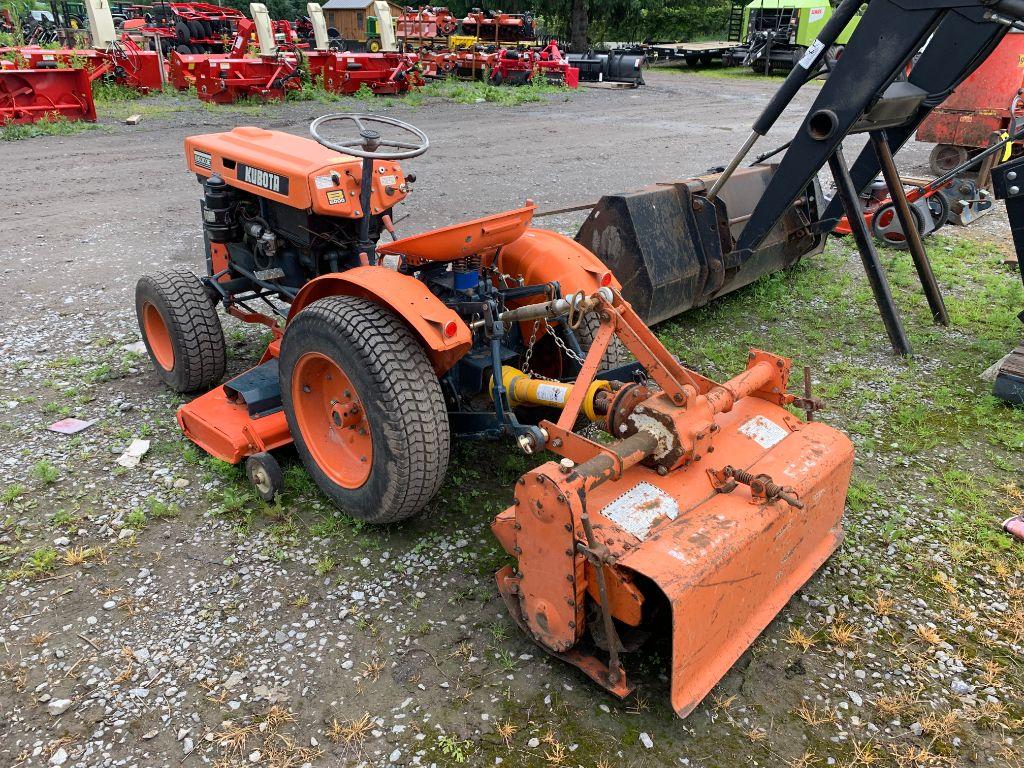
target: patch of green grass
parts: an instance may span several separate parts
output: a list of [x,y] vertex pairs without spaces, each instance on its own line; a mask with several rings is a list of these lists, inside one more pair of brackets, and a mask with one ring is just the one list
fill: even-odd
[[125,526],[137,531],[143,529],[147,523],[147,518],[145,512],[140,509],[135,509],[128,513],[124,518]]
[[33,466],[31,471],[33,476],[45,485],[49,485],[54,483],[60,478],[60,473],[58,469],[52,462],[47,459],[41,459]]
[[109,82],[101,79],[94,82],[92,88],[94,100],[97,105],[114,102],[126,102],[138,100],[140,96],[139,91],[133,88],[113,82]]
[[543,101],[552,96],[561,95],[568,97],[570,89],[538,80],[521,86],[495,86],[482,81],[465,81],[449,78],[444,80],[437,80],[430,82],[419,91],[422,96],[440,98],[463,104],[470,104],[487,102],[507,106],[512,106]]
[[161,501],[151,496],[146,503],[149,516],[154,519],[165,519],[177,517],[180,512],[179,506]]
[[55,113],[33,123],[15,124],[4,125],[0,130],[0,141],[15,141],[43,136],[66,135],[71,135],[94,129],[98,127],[93,123],[82,121],[72,121],[61,115]]
[[55,548],[51,546],[36,548],[29,557],[24,566],[25,571],[29,574],[34,576],[38,576],[54,571],[57,565],[59,555]]
[[463,764],[467,762],[472,749],[472,743],[467,740],[459,740],[452,736],[447,734],[442,734],[437,736],[437,747],[440,752],[449,762],[457,764]]
[[317,560],[314,566],[314,569],[317,575],[322,577],[328,575],[335,568],[337,564],[334,558],[328,555],[324,555]]
[[25,486],[18,484],[11,484],[4,487],[0,492],[0,503],[9,504],[19,498],[27,492]]
[[60,509],[51,518],[50,522],[55,527],[70,530],[74,530],[78,525],[80,521],[77,515],[65,509]]

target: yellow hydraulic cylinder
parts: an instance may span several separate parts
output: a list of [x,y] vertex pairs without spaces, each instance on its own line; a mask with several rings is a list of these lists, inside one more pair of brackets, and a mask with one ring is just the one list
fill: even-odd
[[[574,384],[548,380],[531,378],[523,372],[511,366],[502,366],[502,382],[507,393],[509,402],[512,407],[523,405],[545,406],[562,409],[568,400]],[[612,390],[609,381],[595,380],[588,389],[582,407],[583,414],[591,421],[598,421],[603,417],[595,411],[595,398],[599,392]],[[493,399],[493,388],[494,382],[492,377],[489,392]]]

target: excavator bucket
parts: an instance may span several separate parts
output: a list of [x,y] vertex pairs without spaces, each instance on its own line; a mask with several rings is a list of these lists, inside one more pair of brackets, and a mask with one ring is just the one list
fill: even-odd
[[[680,366],[624,301],[601,306],[602,324],[581,374],[561,399],[566,404],[558,423],[542,422],[549,449],[565,457],[559,462],[548,462],[519,479],[514,504],[495,519],[492,530],[517,563],[497,573],[498,587],[516,621],[546,650],[575,665],[614,694],[625,697],[633,688],[622,657],[651,635],[670,633],[672,650],[671,701],[680,718],[689,714],[843,540],[841,520],[853,463],[853,445],[846,436],[821,422],[801,420],[784,406],[796,403],[812,414],[818,401],[786,394],[790,361],[752,349],[745,372],[720,385]],[[651,377],[646,383],[592,382],[601,350],[614,330]],[[572,432],[574,413],[607,414],[599,425],[619,440],[600,445]],[[530,387],[519,386],[516,399],[530,396]]]

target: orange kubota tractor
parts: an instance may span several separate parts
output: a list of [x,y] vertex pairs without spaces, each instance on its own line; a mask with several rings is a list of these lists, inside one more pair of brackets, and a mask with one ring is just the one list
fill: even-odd
[[[851,441],[832,427],[798,418],[786,405],[813,406],[789,393],[790,360],[752,349],[744,372],[720,384],[682,366],[642,322],[605,266],[583,246],[554,232],[530,227],[534,205],[384,243],[380,234],[393,233],[392,208],[410,194],[415,177],[398,163],[426,152],[429,140],[419,129],[391,118],[333,114],[313,121],[312,140],[252,126],[186,139],[187,162],[203,185],[202,217],[207,251],[207,276],[174,269],[140,279],[135,306],[148,350],[161,378],[177,392],[206,391],[177,411],[184,433],[211,454],[231,463],[246,462],[248,476],[265,499],[282,489],[282,472],[270,451],[293,443],[307,470],[328,498],[353,517],[376,523],[396,522],[419,512],[437,492],[447,469],[450,436],[513,439],[527,454],[548,450],[556,457],[519,478],[512,505],[494,520],[492,530],[515,562],[497,573],[498,587],[515,619],[534,640],[620,697],[632,689],[620,656],[650,631],[670,627],[673,648],[672,703],[682,717],[692,710],[789,599],[837,547],[853,456]],[[216,306],[246,321],[264,323],[274,335],[258,366],[222,384],[226,348]],[[347,140],[324,135],[341,122],[354,128]],[[579,431],[582,422],[605,432]]]

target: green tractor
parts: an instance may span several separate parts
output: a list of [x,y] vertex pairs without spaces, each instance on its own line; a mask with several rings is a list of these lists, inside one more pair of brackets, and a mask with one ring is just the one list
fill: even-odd
[[[725,64],[751,66],[756,72],[769,73],[774,70],[789,70],[801,60],[833,12],[833,8],[827,0],[754,0],[744,7],[740,35],[740,45],[731,51]],[[860,18],[858,13],[826,53],[825,63],[829,69],[841,55],[844,45],[848,41]]]

